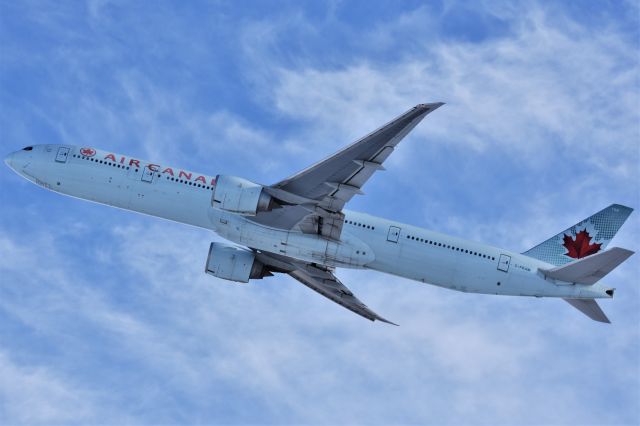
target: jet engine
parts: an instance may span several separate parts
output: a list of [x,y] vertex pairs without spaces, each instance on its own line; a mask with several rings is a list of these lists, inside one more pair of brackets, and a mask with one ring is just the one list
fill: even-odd
[[251,279],[261,279],[272,274],[267,270],[263,264],[256,259],[254,253],[249,250],[225,244],[213,242],[211,244],[205,268],[205,273],[227,280],[246,283]]
[[238,177],[222,175],[218,175],[216,179],[216,185],[213,193],[212,202],[212,206],[219,209],[243,215],[254,216],[259,212],[265,212],[281,206],[275,200],[275,199],[265,192],[262,186]]

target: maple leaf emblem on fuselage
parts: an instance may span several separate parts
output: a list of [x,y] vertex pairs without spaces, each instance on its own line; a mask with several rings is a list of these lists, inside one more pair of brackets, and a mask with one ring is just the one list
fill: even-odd
[[585,228],[576,234],[575,239],[570,236],[565,234],[563,239],[564,241],[563,245],[568,251],[565,255],[575,259],[579,259],[599,252],[601,248],[602,243],[590,243],[592,238]]
[[81,155],[88,157],[91,157],[95,155],[96,154],[96,150],[92,148],[81,148],[80,151]]

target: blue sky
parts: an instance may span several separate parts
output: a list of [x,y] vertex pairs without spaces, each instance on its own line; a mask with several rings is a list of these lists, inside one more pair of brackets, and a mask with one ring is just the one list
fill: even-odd
[[[639,209],[640,155],[640,15],[637,2],[287,2],[0,2],[0,144],[3,154],[33,143],[67,143],[93,146],[206,173],[239,175],[270,184],[327,155],[420,102],[447,102],[408,137],[389,160],[388,171],[374,177],[348,207],[522,252],[615,201]],[[562,301],[462,294],[370,272],[339,271],[338,276],[371,308],[402,326],[394,327],[367,322],[284,276],[237,286],[202,273],[209,242],[219,238],[206,231],[68,198],[36,187],[4,167],[0,172],[0,423],[5,424],[588,424],[638,424],[640,420],[640,259],[637,254],[606,278],[617,290],[615,300],[601,302],[613,325],[591,322]],[[636,211],[612,243],[638,251],[640,224]]]

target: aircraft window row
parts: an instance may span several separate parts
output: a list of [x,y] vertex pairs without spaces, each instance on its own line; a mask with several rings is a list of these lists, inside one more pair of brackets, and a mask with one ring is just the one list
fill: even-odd
[[375,227],[373,226],[348,220],[345,220],[345,223],[352,225],[357,226],[368,229],[375,230]]
[[[100,160],[95,158],[79,155],[73,154],[73,157],[94,162],[101,164],[104,164],[123,169],[129,170],[131,168],[128,166],[122,165],[109,161]],[[184,180],[175,178],[170,176],[166,176],[167,180],[170,180],[175,182],[210,190],[213,190],[214,186],[205,185]],[[161,173],[152,173],[152,175],[155,174],[159,177],[161,177]],[[135,169],[136,174],[139,169]]]
[[123,165],[110,161],[106,161],[97,159],[92,157],[88,157],[80,155],[73,154],[73,157],[94,162],[101,164],[104,164],[123,169],[129,170],[131,168],[128,166]]
[[[197,183],[175,178],[170,176],[166,176],[167,180],[173,181],[175,182],[184,184],[201,188],[211,190],[215,189],[214,188],[213,186],[205,185]],[[160,174],[157,175],[160,176]]]
[[430,240],[409,235],[407,235],[407,239],[409,239],[417,241],[435,246],[453,250],[453,251],[457,251],[462,253],[474,255],[479,257],[488,259],[495,260],[495,257],[478,252],[449,245]]

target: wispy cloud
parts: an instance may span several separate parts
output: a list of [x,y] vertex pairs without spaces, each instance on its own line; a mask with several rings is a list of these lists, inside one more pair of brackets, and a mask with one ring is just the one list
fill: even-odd
[[[110,266],[119,272],[90,285],[90,271],[83,271],[78,265],[91,261],[91,252],[71,258],[56,253],[43,263],[33,257],[34,246],[7,235],[2,239],[15,255],[2,266],[3,276],[21,284],[23,294],[33,300],[30,304],[2,305],[3,315],[24,320],[26,325],[54,338],[40,341],[46,350],[30,361],[41,375],[65,383],[71,379],[83,390],[83,403],[88,407],[116,404],[154,406],[146,397],[175,399],[182,394],[195,401],[186,405],[215,421],[228,422],[235,415],[220,409],[224,401],[214,396],[228,389],[234,389],[234,405],[256,404],[270,412],[272,421],[385,423],[390,420],[413,423],[429,418],[444,422],[474,418],[481,422],[510,423],[532,418],[539,422],[588,420],[589,415],[575,417],[585,398],[595,398],[590,388],[574,389],[574,378],[591,384],[601,376],[574,366],[575,360],[557,356],[567,335],[572,335],[571,346],[581,347],[580,364],[600,362],[610,344],[618,350],[608,361],[623,366],[638,336],[628,328],[600,329],[588,322],[569,320],[572,312],[560,302],[523,300],[465,295],[380,276],[371,272],[345,271],[338,273],[371,307],[402,323],[400,328],[370,324],[283,276],[243,285],[223,282],[204,275],[201,268],[209,238],[200,232],[164,223],[150,226],[133,225],[115,229],[108,240],[116,255]],[[10,419],[27,419],[26,403],[46,412],[48,402],[45,385],[11,397],[15,408]],[[170,403],[148,419],[182,419],[179,406]],[[123,387],[131,382],[117,370],[123,362],[135,371],[136,386],[142,393],[126,391]],[[611,386],[627,385],[633,370],[606,375]],[[97,376],[88,370],[95,363],[78,358],[94,353],[103,371]],[[66,360],[49,353],[64,334]],[[110,421],[113,417],[87,409],[86,420]],[[214,395],[210,408],[198,405],[199,394]],[[45,268],[47,278],[32,278],[25,271],[38,269]],[[86,348],[86,338],[98,335],[100,344],[93,349]],[[170,383],[160,394],[154,389],[164,376]],[[250,422],[262,421],[256,412],[241,417]],[[556,407],[553,412],[530,410],[532,406]],[[347,413],[340,409],[346,399],[354,408]],[[34,314],[34,307],[43,303],[48,307]],[[594,337],[609,344],[592,346]],[[35,247],[50,248],[44,241],[37,241]],[[144,418],[129,412],[132,421]],[[308,399],[323,401],[310,407]],[[541,367],[545,374],[530,374]],[[203,253],[199,262],[192,253]]]
[[[274,103],[283,113],[305,119],[317,146],[328,144],[336,148],[347,140],[354,139],[416,103],[427,101],[447,101],[446,107],[429,118],[430,124],[419,128],[417,133],[431,142],[462,146],[477,151],[492,149],[508,150],[522,164],[539,166],[551,156],[579,158],[586,168],[595,168],[626,179],[637,176],[637,105],[640,100],[637,79],[637,58],[634,40],[605,25],[595,33],[563,15],[551,15],[538,6],[524,12],[513,11],[510,36],[476,43],[434,39],[399,62],[373,62],[367,58],[358,58],[344,67],[273,67],[278,84],[269,88]],[[403,17],[388,24],[389,32],[406,22],[414,29],[426,24],[427,19],[419,9],[416,21]],[[399,48],[405,39],[399,38],[394,40]]]
[[54,375],[51,370],[44,367],[28,367],[12,362],[5,353],[0,353],[0,395],[2,399],[0,419],[4,424],[25,424],[76,423],[93,418],[98,410],[87,398],[79,388]]

